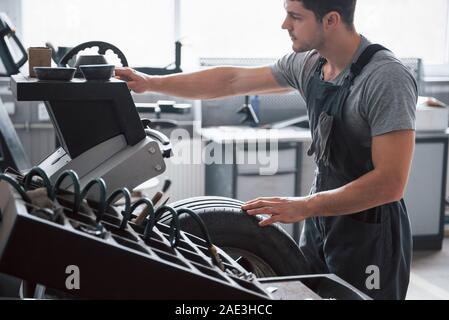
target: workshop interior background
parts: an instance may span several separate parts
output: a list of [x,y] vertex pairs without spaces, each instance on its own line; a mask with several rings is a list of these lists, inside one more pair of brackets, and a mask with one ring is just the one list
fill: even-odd
[[[124,52],[131,67],[171,67],[175,61],[175,41],[182,42],[182,70],[186,72],[212,66],[226,64],[252,66],[271,63],[291,50],[290,40],[281,26],[285,13],[281,1],[235,0],[128,0],[67,0],[0,0],[0,12],[5,12],[16,28],[17,35],[25,47],[42,46],[49,42],[56,48],[69,47],[91,40],[102,40],[113,44]],[[427,4],[414,0],[357,0],[356,23],[359,32],[374,42],[378,42],[390,49],[409,66],[418,82],[420,96],[436,98],[444,104],[449,105],[449,0],[433,0]],[[412,172],[406,197],[417,247],[415,255],[408,299],[449,299],[449,283],[446,270],[449,265],[448,210],[449,189],[446,185],[448,177],[447,141],[440,145],[438,140],[418,142]],[[281,153],[281,171],[272,176],[254,175],[254,168],[244,167],[232,168],[201,163],[174,164],[169,158],[166,162],[168,169],[157,179],[171,178],[170,202],[203,195],[227,196],[243,201],[259,196],[300,196],[308,194],[315,166],[306,154],[309,142],[298,143],[293,136]],[[162,112],[161,119],[175,120],[194,137],[205,129],[203,140],[222,134],[226,135],[233,126],[242,130],[241,115],[236,112],[245,104],[245,96],[207,101],[192,101],[150,93],[137,95],[133,93],[134,101],[141,103],[154,103],[160,100],[171,100],[181,104],[192,104],[191,112],[175,114]],[[43,102],[16,102],[10,90],[9,77],[0,77],[0,98],[16,130],[31,165],[37,165],[53,152],[57,144],[55,131]],[[258,105],[257,112],[262,125],[306,115],[305,103],[298,94],[250,97],[252,103]],[[442,114],[445,124],[444,128],[433,128],[424,115],[419,120],[426,134],[435,134],[437,138],[448,128],[448,117],[446,109]],[[297,240],[299,230],[290,224],[284,228]],[[151,194],[158,189],[150,183],[141,192]],[[438,240],[431,243],[418,241],[433,236]],[[162,129],[169,137],[173,129]],[[222,181],[213,180],[217,175],[225,177]],[[153,117],[143,112],[142,117]],[[261,186],[255,191],[253,185]],[[248,125],[245,129],[254,129]]]

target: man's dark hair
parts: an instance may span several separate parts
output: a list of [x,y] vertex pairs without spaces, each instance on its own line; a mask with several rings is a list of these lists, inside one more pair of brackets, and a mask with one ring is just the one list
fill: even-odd
[[293,0],[302,2],[305,8],[313,12],[320,23],[324,16],[330,12],[335,11],[339,13],[343,21],[351,30],[354,25],[354,14],[357,0]]

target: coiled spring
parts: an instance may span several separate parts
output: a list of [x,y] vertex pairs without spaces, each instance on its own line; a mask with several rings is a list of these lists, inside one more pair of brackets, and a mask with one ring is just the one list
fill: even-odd
[[[137,216],[133,214],[138,207],[145,205],[149,213],[144,222],[144,228],[143,237],[145,241],[150,239],[154,229],[165,212],[171,215],[169,242],[172,248],[176,248],[180,240],[180,228],[179,215],[188,213],[199,226],[205,240],[212,263],[225,272],[225,268],[216,247],[212,243],[210,235],[204,222],[199,215],[192,210],[185,208],[176,210],[168,205],[162,205],[156,209],[149,198],[142,198],[131,204],[131,192],[126,188],[115,189],[108,197],[106,183],[100,177],[91,181],[82,189],[78,175],[72,170],[66,170],[59,175],[53,185],[44,170],[38,167],[34,167],[24,176],[17,174],[15,178],[6,173],[0,174],[0,180],[9,184],[15,189],[27,206],[28,212],[38,217],[53,221],[57,221],[64,213],[73,215],[77,214],[85,218],[86,211],[91,210],[95,217],[93,225],[76,222],[72,224],[76,229],[91,235],[104,238],[108,235],[104,226],[103,219],[107,210],[120,199],[124,198],[124,206],[121,212],[121,221],[118,229],[124,231],[131,220]],[[98,201],[87,203],[86,199],[88,194],[96,186],[99,192]],[[71,180],[72,192],[60,188],[67,179]],[[91,209],[89,205],[96,207]],[[72,198],[71,202],[67,197]]]

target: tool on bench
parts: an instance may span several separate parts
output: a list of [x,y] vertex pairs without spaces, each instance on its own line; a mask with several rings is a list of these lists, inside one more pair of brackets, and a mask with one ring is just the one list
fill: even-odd
[[[171,185],[171,181],[170,179],[166,179],[163,186],[162,190],[157,192],[153,197],[151,200],[153,206],[156,206],[157,204],[166,193],[170,187]],[[149,209],[145,208],[137,217],[134,221],[137,224],[141,224],[145,220],[149,213]]]

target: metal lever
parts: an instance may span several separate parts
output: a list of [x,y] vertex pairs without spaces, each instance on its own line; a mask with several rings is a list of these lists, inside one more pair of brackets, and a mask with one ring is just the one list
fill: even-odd
[[165,135],[158,131],[153,129],[146,128],[145,131],[146,135],[151,137],[155,139],[160,142],[163,146],[167,146],[172,144],[171,143],[170,141]]
[[149,123],[151,123],[151,121],[147,119],[142,119],[142,125],[144,126],[146,135],[156,140],[162,144],[162,154],[164,158],[169,158],[173,155],[171,143],[168,137],[166,136],[162,133],[149,127]]
[[145,129],[145,131],[146,135],[157,140],[158,141],[162,144],[162,156],[165,158],[170,158],[173,154],[171,143],[167,137],[161,133],[155,130],[151,129]]

